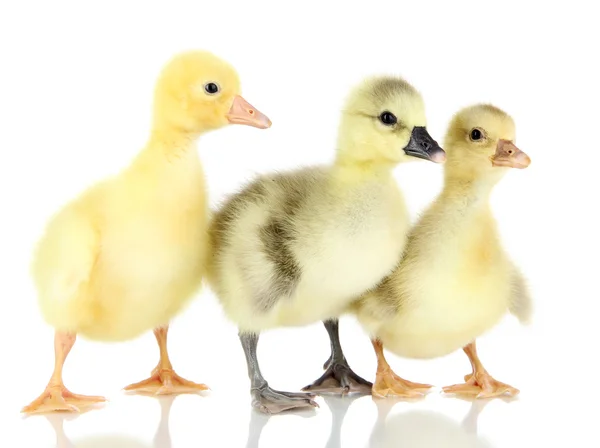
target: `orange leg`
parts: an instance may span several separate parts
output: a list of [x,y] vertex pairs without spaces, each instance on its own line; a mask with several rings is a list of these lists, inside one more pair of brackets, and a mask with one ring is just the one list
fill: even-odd
[[62,377],[62,372],[65,360],[76,340],[76,335],[72,333],[66,333],[56,331],[54,340],[55,360],[54,371],[48,384],[42,394],[31,403],[23,408],[21,412],[31,414],[58,411],[80,412],[84,408],[106,401],[105,397],[95,396],[88,396],[75,394],[69,391],[64,385]]
[[410,398],[423,396],[425,391],[431,388],[432,385],[411,382],[400,377],[394,373],[385,358],[383,351],[383,346],[379,338],[371,341],[375,350],[377,358],[377,369],[376,380],[372,388],[372,396],[383,398],[387,396],[396,396]]
[[463,348],[471,363],[472,369],[472,373],[465,376],[465,383],[444,387],[443,390],[446,393],[459,394],[470,396],[474,396],[477,398],[487,398],[496,397],[504,395],[515,396],[519,393],[519,390],[506,384],[496,380],[486,371],[478,357],[476,349],[476,344],[474,341]]
[[207,390],[208,386],[192,382],[185,379],[176,374],[169,359],[167,348],[167,340],[168,326],[155,329],[154,333],[158,343],[160,351],[160,359],[158,365],[152,372],[149,378],[140,382],[126,386],[124,390],[155,395],[163,395],[187,393],[196,393],[200,391]]

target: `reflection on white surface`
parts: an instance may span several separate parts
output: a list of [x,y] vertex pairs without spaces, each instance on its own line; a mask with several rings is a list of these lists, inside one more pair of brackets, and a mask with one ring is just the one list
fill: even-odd
[[[388,399],[373,399],[377,409],[377,417],[369,438],[368,447],[373,448],[403,447],[410,448],[494,448],[493,444],[478,435],[477,431],[478,419],[485,406],[492,400],[469,400],[471,404],[469,411],[461,424],[438,412],[421,410],[409,411],[398,414],[387,419],[392,409],[400,400]],[[344,419],[351,405],[359,396],[338,397],[334,396],[323,396],[322,398],[331,412],[331,424],[329,436],[324,448],[342,448],[341,436]],[[261,433],[271,417],[252,410],[246,448],[259,448]],[[314,415],[311,413],[290,411],[289,414],[305,417]]]
[[66,414],[49,414],[45,416],[46,418],[51,425],[56,435],[56,448],[73,448],[74,446],[70,441],[66,435],[64,429],[64,420],[74,420],[78,415]]
[[172,397],[161,397],[156,400],[160,405],[161,415],[159,424],[154,437],[153,444],[149,445],[143,441],[130,436],[115,434],[104,434],[93,435],[83,438],[71,441],[64,431],[64,422],[77,419],[78,415],[66,414],[48,414],[44,416],[49,422],[54,430],[56,435],[56,448],[172,448],[169,426],[169,419],[172,406],[175,396]]
[[[321,397],[328,407],[331,412],[331,425],[328,439],[324,448],[341,448],[341,435],[344,419],[348,410],[351,405],[361,395],[352,395],[344,397],[330,396],[325,395]],[[253,410],[251,414],[248,437],[246,448],[259,448],[260,444],[260,437],[264,428],[271,417]],[[302,411],[290,411],[286,414],[307,418],[313,417],[317,414],[313,411],[300,410]]]
[[262,414],[252,409],[251,416],[249,426],[248,436],[246,446],[246,448],[259,448],[260,437],[263,429],[269,420],[271,415]]
[[[570,445],[575,439],[586,440],[581,431],[594,428],[592,414],[572,412],[552,420],[553,408],[544,401],[518,399],[513,403],[503,405],[499,399],[466,401],[436,396],[414,403],[399,399],[374,399],[369,396],[357,397],[319,396],[320,407],[314,411],[297,411],[268,416],[251,409],[245,396],[231,396],[227,399],[201,400],[191,397],[149,399],[136,397],[118,401],[101,411],[91,411],[85,415],[55,414],[31,417],[3,426],[7,431],[0,440],[0,446],[55,448],[182,448],[202,446],[236,448],[310,448],[511,448],[533,446],[548,446],[553,439]],[[24,430],[17,440],[9,432],[20,427]],[[571,421],[580,423],[575,433]],[[544,412],[548,412],[548,417],[538,418]],[[591,418],[589,423],[584,423],[587,415]],[[590,434],[588,440],[598,436]]]
[[[260,441],[263,430],[272,417],[272,415],[261,413],[251,408],[250,414],[250,418],[247,441],[246,442],[246,448],[260,448]],[[317,414],[314,409],[303,409],[301,410],[292,410],[284,412],[282,415],[291,415],[302,418],[314,418]],[[277,416],[273,417],[277,419]]]
[[393,399],[374,400],[377,405],[378,416],[369,440],[369,448],[383,448],[400,446],[407,448],[493,448],[493,444],[484,439],[477,434],[477,424],[479,416],[483,409],[490,400],[472,400],[470,410],[460,425],[454,420],[440,413],[426,410],[417,410],[404,412],[388,418],[389,413],[396,403]]
[[324,396],[322,397],[332,413],[331,424],[331,428],[328,440],[324,448],[341,448],[341,440],[342,426],[346,415],[350,406],[361,395],[351,395],[346,397]]

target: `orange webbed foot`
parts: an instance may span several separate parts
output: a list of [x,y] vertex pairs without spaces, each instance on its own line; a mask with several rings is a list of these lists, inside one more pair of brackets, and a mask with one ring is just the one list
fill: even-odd
[[185,379],[180,376],[171,369],[162,368],[164,369],[155,368],[149,378],[140,382],[128,385],[123,389],[129,392],[156,395],[168,395],[189,393],[193,394],[210,389],[207,385],[193,382]]
[[490,398],[504,396],[508,396],[513,397],[519,394],[519,390],[507,384],[501,382],[495,379],[485,371],[468,374],[465,377],[465,383],[448,386],[443,388],[443,392],[449,394],[464,395],[477,398]]
[[71,393],[65,386],[59,385],[54,386],[48,386],[41,395],[28,405],[22,408],[21,412],[28,414],[55,412],[72,412],[79,413],[88,408],[96,405],[105,402],[106,398],[99,396],[89,396]]
[[390,396],[393,396],[405,398],[419,398],[424,396],[427,391],[433,387],[432,385],[412,382],[404,379],[395,374],[390,368],[382,371],[377,372],[376,380],[372,388],[372,396],[382,398]]

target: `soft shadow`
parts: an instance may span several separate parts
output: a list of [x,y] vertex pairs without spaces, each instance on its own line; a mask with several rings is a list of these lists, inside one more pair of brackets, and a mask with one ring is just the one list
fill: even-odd
[[56,436],[56,448],[172,448],[171,437],[169,427],[169,418],[172,405],[176,397],[172,396],[170,397],[161,397],[157,400],[160,405],[161,414],[160,421],[155,436],[151,445],[139,439],[129,436],[116,434],[112,435],[101,435],[91,436],[71,441],[66,434],[64,430],[64,422],[74,420],[80,416],[77,414],[63,414],[61,413],[44,415],[51,425],[55,432]]
[[249,427],[246,448],[258,448],[263,429],[271,418],[277,418],[277,415],[292,415],[304,418],[310,418],[316,416],[316,411],[313,409],[290,410],[274,415],[262,413],[251,408]]
[[393,416],[388,419],[388,415],[398,400],[382,399],[374,399],[377,406],[378,416],[369,440],[369,448],[384,448],[401,446],[405,448],[493,448],[493,444],[477,434],[477,421],[484,408],[491,400],[469,400],[472,406],[461,424],[441,413],[423,410],[416,410],[404,412]]

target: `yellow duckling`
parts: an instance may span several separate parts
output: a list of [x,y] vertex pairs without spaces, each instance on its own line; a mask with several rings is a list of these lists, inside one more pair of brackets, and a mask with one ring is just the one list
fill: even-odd
[[32,265],[32,273],[44,319],[55,328],[55,368],[45,391],[22,411],[27,413],[53,411],[79,411],[81,407],[106,400],[102,397],[75,395],[64,386],[62,378],[63,364],[78,335],[97,341],[122,341],[134,338],[153,328],[160,350],[160,360],[150,378],[125,389],[165,394],[203,390],[206,386],[185,380],[175,373],[169,360],[166,345],[168,324],[197,291],[204,273],[207,244],[208,211],[203,171],[195,147],[195,140],[203,133],[220,128],[229,123],[238,123],[263,128],[270,127],[270,121],[241,97],[238,75],[232,66],[207,51],[190,51],[178,55],[165,66],[155,88],[153,123],[149,141],[132,163],[116,176],[95,185],[70,202],[51,219],[36,249]]
[[256,354],[259,333],[264,330],[284,326],[301,326],[323,320],[331,338],[333,351],[326,374],[314,384],[313,391],[328,378],[335,380],[346,390],[353,383],[359,388],[367,382],[351,371],[342,353],[335,319],[351,302],[392,270],[401,254],[409,226],[409,217],[403,198],[393,177],[393,169],[399,163],[420,158],[441,162],[445,159],[444,152],[427,133],[423,98],[409,83],[397,77],[374,77],[357,86],[348,98],[340,124],[336,159],[333,165],[305,168],[285,173],[262,176],[231,197],[215,214],[210,227],[212,249],[207,278],[221,303],[227,316],[238,325],[251,383],[252,405],[263,412],[274,413],[288,409],[315,405],[312,393],[287,393],[271,389],[260,371]]
[[443,191],[411,230],[403,256],[396,270],[353,306],[359,320],[371,335],[378,359],[377,377],[372,392],[375,396],[397,395],[404,396],[420,395],[424,388],[404,380],[392,372],[383,355],[383,347],[400,356],[415,358],[430,358],[443,356],[463,347],[472,364],[473,373],[466,377],[466,383],[445,388],[446,392],[471,394],[481,397],[518,394],[518,390],[491,377],[483,367],[476,353],[475,340],[500,321],[507,311],[526,323],[531,313],[531,300],[522,275],[503,250],[490,207],[489,198],[493,188],[510,168],[526,168],[530,163],[529,157],[515,146],[515,126],[511,117],[492,105],[475,105],[462,110],[453,117],[444,142],[447,158]]

